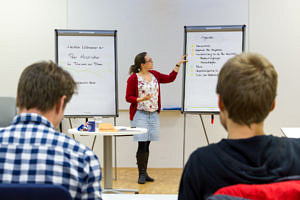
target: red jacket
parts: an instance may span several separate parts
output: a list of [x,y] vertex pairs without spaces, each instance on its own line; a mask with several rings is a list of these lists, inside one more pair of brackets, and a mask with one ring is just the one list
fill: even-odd
[[[130,103],[131,103],[129,112],[130,114],[130,120],[133,120],[133,118],[136,112],[137,108],[138,88],[138,79],[136,73],[134,73],[128,78],[127,82],[126,97],[126,101]],[[158,112],[160,112],[161,106],[160,87],[160,83],[168,83],[173,82],[176,78],[177,74],[174,70],[168,75],[160,73],[159,72],[154,70],[150,70],[149,72],[153,74],[157,80],[158,82],[159,87],[158,102]]]

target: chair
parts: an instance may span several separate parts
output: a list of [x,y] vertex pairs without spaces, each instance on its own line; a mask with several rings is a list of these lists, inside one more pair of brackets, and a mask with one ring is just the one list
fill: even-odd
[[12,120],[17,113],[16,104],[16,99],[13,97],[0,97],[0,127],[4,127],[9,126]]
[[58,185],[48,184],[0,184],[0,199],[3,200],[72,200],[72,198],[70,194],[67,189],[62,186]]
[[215,192],[213,196],[211,196],[206,200],[210,200],[239,199],[245,199],[258,200],[262,199],[266,200],[291,199],[293,200],[300,199],[300,180],[285,180],[281,182],[275,182],[264,184],[240,184],[228,186],[221,188]]

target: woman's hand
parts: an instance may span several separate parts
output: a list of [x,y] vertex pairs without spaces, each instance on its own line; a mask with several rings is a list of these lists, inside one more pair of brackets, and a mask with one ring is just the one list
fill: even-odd
[[174,69],[175,72],[178,72],[181,64],[184,63],[189,62],[185,59],[187,55],[185,55],[181,57],[181,59],[176,65]]
[[144,96],[145,97],[139,98],[137,100],[137,102],[142,102],[143,101],[150,100],[152,98],[152,94],[148,94]]
[[185,56],[182,56],[180,61],[175,65],[178,66],[179,66],[183,63],[185,63],[189,61],[185,59],[187,55],[183,55]]

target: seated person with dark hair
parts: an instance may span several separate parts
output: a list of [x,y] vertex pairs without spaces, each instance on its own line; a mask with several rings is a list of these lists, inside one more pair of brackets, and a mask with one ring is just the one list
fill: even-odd
[[0,129],[0,183],[9,183],[54,184],[64,186],[69,192],[73,199],[101,199],[101,168],[97,157],[90,149],[64,134],[57,132],[54,128],[58,127],[64,115],[64,110],[66,105],[70,100],[77,87],[75,82],[70,74],[54,63],[50,62],[41,62],[30,65],[22,72],[19,82],[17,92],[17,106],[19,110],[19,114],[14,118],[10,126]]
[[300,139],[282,138],[264,134],[264,120],[275,107],[275,101],[277,86],[277,73],[272,64],[264,57],[260,55],[252,53],[242,53],[227,61],[224,65],[219,74],[217,86],[218,102],[221,123],[228,133],[228,139],[222,139],[220,142],[200,148],[193,152],[185,166],[181,179],[178,198],[180,200],[196,200],[204,199],[213,194],[219,189],[227,186],[239,184],[262,184],[275,182],[283,178],[300,175]]

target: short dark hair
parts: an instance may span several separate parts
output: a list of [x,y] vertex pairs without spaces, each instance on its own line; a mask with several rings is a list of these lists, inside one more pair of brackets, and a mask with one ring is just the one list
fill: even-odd
[[58,102],[61,97],[65,95],[66,99],[64,103],[64,108],[70,100],[73,94],[76,92],[77,88],[76,84],[70,73],[60,67],[52,61],[43,61],[41,62],[35,63],[25,68],[20,77],[18,85],[17,94],[17,107],[29,109],[34,108],[38,109],[42,112],[46,112],[52,109]]
[[263,56],[255,53],[242,53],[228,60],[224,65],[219,74],[216,92],[220,95],[230,119],[239,124],[245,124],[249,126],[250,124],[263,122],[269,113],[271,109],[276,96],[277,84],[277,73],[273,65]]
[[135,56],[134,65],[131,65],[129,70],[129,74],[136,73],[137,73],[141,70],[141,66],[142,62],[144,64],[146,63],[145,58],[145,57],[147,54],[147,52],[144,52],[140,53]]

